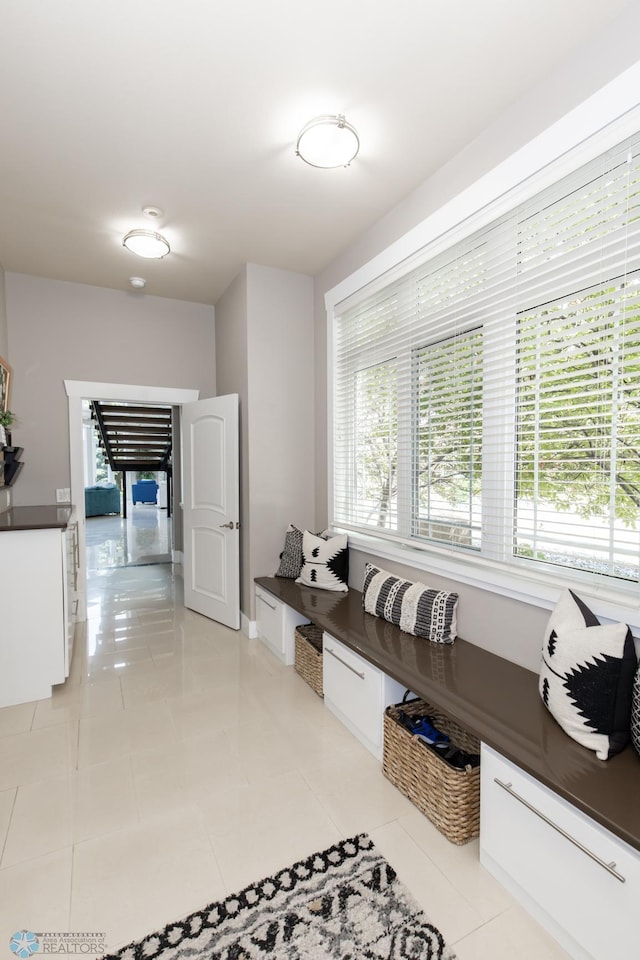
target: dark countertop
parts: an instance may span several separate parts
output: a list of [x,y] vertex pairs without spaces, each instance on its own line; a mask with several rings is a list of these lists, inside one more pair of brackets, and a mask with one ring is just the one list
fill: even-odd
[[540,700],[537,674],[459,638],[451,645],[436,644],[407,634],[392,624],[363,612],[361,592],[336,593],[309,588],[284,578],[260,577],[255,582],[341,641],[432,705],[440,708],[487,744],[633,847],[640,850],[640,757],[630,745],[620,754],[605,762],[598,760],[594,753],[567,737]]
[[13,507],[0,514],[0,532],[56,528],[63,529],[67,527],[73,510],[72,506],[52,505]]

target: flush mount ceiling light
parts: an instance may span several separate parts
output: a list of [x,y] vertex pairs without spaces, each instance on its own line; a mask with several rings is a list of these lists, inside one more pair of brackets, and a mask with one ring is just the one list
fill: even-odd
[[160,259],[167,255],[170,251],[170,246],[167,240],[160,234],[152,231],[140,229],[136,229],[128,232],[122,241],[124,246],[129,250],[142,257],[152,259]]
[[296,153],[303,161],[312,166],[322,168],[332,168],[349,165],[358,154],[360,143],[357,132],[342,114],[319,116],[307,123],[300,133],[296,146]]

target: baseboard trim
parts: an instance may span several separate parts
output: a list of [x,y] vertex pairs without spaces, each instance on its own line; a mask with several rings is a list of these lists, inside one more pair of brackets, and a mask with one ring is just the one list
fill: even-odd
[[172,562],[175,564],[183,564],[184,559],[183,552],[179,550],[172,550]]
[[241,611],[241,630],[249,639],[253,639],[258,636],[257,629],[257,624],[255,620],[252,621]]

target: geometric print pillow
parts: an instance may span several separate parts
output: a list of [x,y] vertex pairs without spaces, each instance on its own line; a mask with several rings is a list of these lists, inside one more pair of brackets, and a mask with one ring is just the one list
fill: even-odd
[[[293,524],[289,524],[285,534],[285,542],[283,550],[280,556],[280,561],[278,569],[275,575],[277,577],[293,579],[299,577],[303,562],[303,531],[299,529]],[[324,539],[328,539],[328,534],[326,530],[317,535]]]
[[423,584],[402,579],[370,563],[366,563],[363,587],[363,606],[365,611],[393,623],[403,631],[440,643],[453,643],[456,636],[456,618],[458,594],[429,588]]
[[303,543],[302,547],[303,563],[296,582],[317,588],[340,592],[348,592],[349,555],[347,535],[337,535],[326,539],[321,536],[317,536],[305,530],[303,534]]
[[294,579],[299,576],[303,560],[302,555],[303,531],[299,530],[295,525],[289,524],[285,534],[285,542],[283,550],[280,556],[280,563],[275,576],[278,577]]
[[606,760],[622,750],[629,743],[633,680],[637,665],[634,643],[629,627],[625,624],[602,625],[585,603],[570,590],[564,590],[548,621],[543,644],[539,689],[543,702],[565,732],[580,744],[594,751],[599,759]]

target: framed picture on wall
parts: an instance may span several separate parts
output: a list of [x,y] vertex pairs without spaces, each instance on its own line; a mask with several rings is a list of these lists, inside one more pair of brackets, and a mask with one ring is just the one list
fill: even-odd
[[12,368],[5,360],[0,357],[0,413],[6,412],[9,408],[10,391]]

